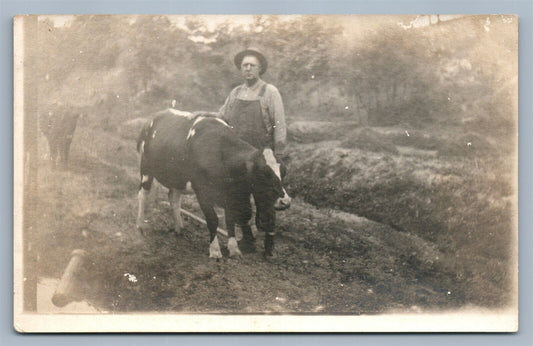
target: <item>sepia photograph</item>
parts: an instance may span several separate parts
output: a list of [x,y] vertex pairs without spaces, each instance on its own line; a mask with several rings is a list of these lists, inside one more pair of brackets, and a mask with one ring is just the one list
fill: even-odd
[[14,17],[14,328],[20,332],[514,332],[518,331],[518,19],[517,15],[22,15]]

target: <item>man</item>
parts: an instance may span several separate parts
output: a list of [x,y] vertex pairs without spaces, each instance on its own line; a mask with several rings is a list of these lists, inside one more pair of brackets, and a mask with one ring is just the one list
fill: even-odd
[[238,53],[234,58],[234,62],[244,78],[244,83],[233,89],[219,111],[219,116],[233,126],[239,137],[257,148],[269,147],[273,149],[276,154],[281,154],[286,144],[286,124],[283,104],[281,96],[276,87],[263,81],[261,77],[267,70],[267,61],[263,54],[255,49],[247,49]]
[[[220,109],[218,115],[232,126],[239,137],[259,149],[267,147],[271,148],[278,158],[282,154],[286,144],[286,126],[284,109],[281,95],[276,87],[263,81],[261,77],[267,70],[267,61],[263,54],[255,49],[247,49],[240,52],[235,56],[234,63],[241,72],[244,83],[233,89]],[[240,225],[243,235],[243,240],[239,246],[246,252],[255,252],[255,240],[249,224]],[[276,219],[274,215],[256,215],[256,223],[259,227],[265,216],[269,216],[271,221]],[[243,206],[252,213],[251,205]]]

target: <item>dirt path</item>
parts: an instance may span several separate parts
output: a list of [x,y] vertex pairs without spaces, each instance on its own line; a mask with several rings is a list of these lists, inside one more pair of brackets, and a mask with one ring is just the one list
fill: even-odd
[[[296,198],[290,209],[279,214],[276,259],[266,261],[260,251],[235,260],[224,257],[220,262],[208,259],[208,232],[204,226],[185,218],[184,236],[178,236],[168,231],[172,225],[170,209],[164,188],[155,188],[151,195],[148,215],[153,231],[145,238],[134,227],[137,202],[136,155],[133,144],[106,133],[98,133],[82,127],[77,132],[69,170],[52,172],[44,163],[40,171],[39,214],[41,227],[38,234],[42,257],[39,275],[43,277],[59,277],[73,249],[82,248],[88,251],[90,260],[84,275],[82,295],[105,311],[239,312],[258,313],[270,312],[365,314],[401,309],[422,310],[443,306],[452,307],[462,302],[451,285],[452,268],[447,268],[441,254],[430,244],[413,235],[398,232],[387,226],[353,215],[323,208],[318,209]],[[190,209],[196,209],[193,197],[183,203]],[[262,234],[257,242],[262,245]]]

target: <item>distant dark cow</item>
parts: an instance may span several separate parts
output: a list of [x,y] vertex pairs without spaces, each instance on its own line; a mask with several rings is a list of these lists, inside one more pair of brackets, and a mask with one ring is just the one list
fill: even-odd
[[141,187],[139,193],[139,207],[137,221],[137,226],[143,233],[145,202],[154,177],[163,185],[169,189],[169,197],[175,221],[175,230],[179,235],[182,224],[180,209],[180,196],[185,192],[187,183],[190,182],[206,220],[210,235],[210,257],[217,258],[222,257],[216,232],[218,225],[218,218],[213,206],[218,205],[224,209],[228,234],[228,249],[231,256],[242,256],[235,237],[235,224],[239,225],[243,232],[243,245],[250,246],[254,240],[249,223],[252,215],[250,196],[253,195],[256,207],[256,225],[259,230],[265,232],[265,254],[271,256],[274,242],[275,211],[289,207],[291,200],[282,186],[281,182],[280,165],[275,158],[271,149],[260,150],[237,138],[231,127],[221,119],[205,115],[195,115],[170,109],[156,115],[153,121],[145,126],[138,139],[137,148],[142,153],[141,164]]
[[56,111],[50,111],[47,113],[41,114],[40,121],[42,131],[47,139],[49,145],[50,159],[51,162],[54,167],[59,163],[66,166],[68,159],[71,144],[78,119],[81,115],[80,113],[76,113],[68,109],[63,109]]

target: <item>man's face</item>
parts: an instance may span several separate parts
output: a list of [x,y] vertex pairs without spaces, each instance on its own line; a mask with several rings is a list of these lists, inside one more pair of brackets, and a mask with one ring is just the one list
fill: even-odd
[[259,76],[261,68],[259,60],[254,56],[245,56],[242,61],[241,64],[241,72],[245,80],[254,80],[259,78]]

